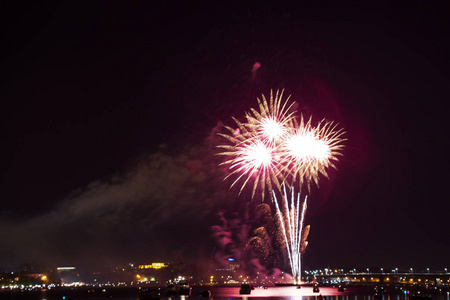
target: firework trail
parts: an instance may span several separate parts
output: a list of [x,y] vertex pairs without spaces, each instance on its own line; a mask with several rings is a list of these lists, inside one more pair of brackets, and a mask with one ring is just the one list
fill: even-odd
[[297,196],[297,201],[295,201],[294,190],[292,189],[291,201],[289,206],[289,200],[285,186],[284,189],[284,196],[282,196],[284,209],[284,213],[280,207],[274,191],[273,195],[275,199],[275,204],[280,221],[281,229],[286,245],[286,250],[291,268],[292,273],[295,283],[301,283],[301,254],[305,251],[307,243],[306,239],[309,232],[309,226],[303,229],[304,220],[307,204],[307,196],[300,207],[300,192]]

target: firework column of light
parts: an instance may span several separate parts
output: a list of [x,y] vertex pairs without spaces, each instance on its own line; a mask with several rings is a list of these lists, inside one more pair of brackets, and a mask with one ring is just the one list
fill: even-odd
[[301,255],[306,248],[307,243],[306,239],[309,232],[309,226],[303,231],[304,216],[306,211],[306,196],[301,207],[300,204],[300,195],[299,193],[296,202],[295,200],[293,188],[292,190],[291,202],[289,206],[289,199],[285,187],[284,188],[284,195],[282,196],[284,204],[285,211],[282,212],[274,191],[273,192],[274,200],[279,218],[281,229],[284,239],[293,278],[294,278],[294,283],[300,283],[301,275]]
[[[248,183],[253,181],[252,200],[259,185],[261,192],[261,198],[263,202],[267,190],[275,203],[286,245],[287,254],[295,283],[300,282],[301,274],[301,254],[307,246],[306,238],[309,231],[309,226],[303,230],[304,215],[306,210],[306,196],[302,206],[300,206],[300,193],[295,202],[294,187],[298,185],[299,191],[305,186],[309,191],[311,183],[318,184],[320,174],[328,178],[327,168],[334,167],[334,163],[341,154],[344,131],[332,122],[321,121],[313,127],[311,117],[306,121],[301,114],[298,119],[293,108],[295,102],[289,103],[289,97],[282,103],[283,91],[277,91],[275,96],[271,90],[269,101],[262,94],[262,100],[258,99],[259,110],[253,109],[245,115],[245,123],[233,118],[238,128],[224,126],[231,134],[219,134],[228,140],[231,144],[217,146],[224,151],[218,154],[229,158],[220,164],[228,166],[230,173],[225,179],[235,177],[230,187],[235,186],[238,182],[242,182],[239,194]],[[290,204],[286,190],[286,184],[292,193]],[[282,201],[277,201],[276,192],[282,193]]]

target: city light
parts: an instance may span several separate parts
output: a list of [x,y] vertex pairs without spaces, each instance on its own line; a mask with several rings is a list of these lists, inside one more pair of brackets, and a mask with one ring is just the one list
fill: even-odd
[[[285,271],[276,276],[267,277],[262,272],[256,272],[252,275],[246,274],[244,270],[237,268],[237,274],[228,269],[219,269],[202,278],[196,278],[179,274],[175,275],[171,272],[170,280],[166,279],[160,280],[158,274],[167,274],[165,270],[141,269],[137,266],[133,268],[113,267],[111,274],[120,274],[120,282],[103,276],[109,272],[95,272],[89,275],[90,281],[78,276],[83,272],[72,272],[73,281],[58,282],[58,275],[64,276],[70,273],[60,272],[54,276],[50,276],[49,271],[44,270],[26,275],[22,272],[5,272],[0,274],[0,291],[5,289],[32,290],[51,289],[58,286],[63,287],[89,286],[107,288],[107,287],[130,286],[157,284],[165,285],[169,282],[176,285],[183,280],[188,280],[191,285],[234,285],[245,282],[257,286],[268,286],[284,283],[291,282],[291,278]],[[312,283],[327,284],[335,284],[348,286],[362,284],[382,288],[385,284],[412,291],[408,286],[423,287],[428,287],[429,291],[441,292],[446,294],[450,287],[450,279],[447,268],[437,268],[435,272],[429,267],[420,269],[408,268],[399,270],[398,268],[379,268],[375,267],[358,269],[346,269],[334,267],[333,268],[313,269],[305,270],[300,280],[307,285]],[[30,279],[34,280],[35,284],[29,284]],[[90,276],[102,274],[94,279]],[[124,276],[129,276],[126,280]]]
[[138,268],[141,269],[159,269],[163,268],[168,267],[168,265],[164,263],[159,262],[155,262],[149,265],[139,265]]

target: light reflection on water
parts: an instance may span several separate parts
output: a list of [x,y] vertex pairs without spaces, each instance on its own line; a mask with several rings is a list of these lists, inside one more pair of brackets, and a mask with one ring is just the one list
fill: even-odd
[[[205,289],[211,291],[211,298],[202,298],[208,300],[304,300],[318,300],[321,294],[325,300],[409,300],[408,296],[401,293],[383,294],[381,298],[375,298],[373,294],[350,288],[346,291],[340,293],[337,288],[327,287],[320,287],[320,293],[313,293],[312,287],[303,286],[300,290],[293,286],[260,288],[256,287],[252,290],[250,295],[239,295],[239,287],[199,287],[193,286],[191,296],[178,296],[166,297],[162,294],[160,300],[198,300],[202,299],[198,295]],[[86,294],[81,295],[71,294],[70,291],[63,291],[57,294],[43,292],[39,292],[31,294],[22,294],[21,292],[10,294],[0,293],[0,299],[55,300],[61,300],[63,295],[69,296],[65,299],[77,299],[90,300],[99,299],[99,294],[94,297]],[[112,293],[112,299],[121,300],[139,300],[137,293],[130,293],[134,290],[129,290],[128,295]],[[450,295],[432,295],[432,300],[450,300]],[[106,298],[103,294],[101,298]]]
[[[236,298],[244,300],[257,300],[270,298],[270,300],[280,299],[285,300],[319,300],[321,294],[325,300],[408,300],[408,296],[401,294],[383,294],[381,298],[376,298],[372,295],[366,293],[362,293],[351,289],[343,292],[338,291],[337,288],[327,287],[320,287],[320,293],[314,293],[311,287],[303,287],[299,290],[294,286],[287,287],[269,287],[268,289],[256,288],[252,290],[250,295],[239,295],[239,287],[227,287],[211,288],[211,299],[216,300],[232,300]],[[450,300],[449,295],[432,295],[432,300]]]
[[[286,287],[270,287],[266,289],[262,288],[255,288],[250,295],[239,295],[239,287],[224,287],[211,289],[212,298],[233,298],[238,297],[244,299],[252,298],[251,300],[257,300],[253,298],[265,298],[299,299],[305,298],[306,299],[319,299],[319,295],[326,297],[326,300],[372,300],[368,298],[364,299],[363,297],[355,298],[356,294],[349,298],[349,292],[339,292],[336,288],[326,287],[321,287],[319,293],[314,293],[312,287],[303,287],[299,290],[294,286],[288,286]],[[391,300],[391,299],[382,299],[385,300]]]
[[[229,287],[211,288],[211,294],[213,298],[232,298],[237,297],[245,299],[248,298],[268,298],[279,297],[285,299],[299,299],[303,297],[316,298],[320,294],[323,296],[333,296],[338,294],[337,289],[325,287],[320,288],[320,293],[313,293],[313,287],[303,287],[300,289],[298,289],[294,286],[288,286],[284,287],[270,287],[266,289],[262,288],[256,288],[252,290],[250,295],[239,295],[239,287]],[[338,293],[342,295],[342,291]],[[341,299],[344,300],[349,300],[347,299]]]

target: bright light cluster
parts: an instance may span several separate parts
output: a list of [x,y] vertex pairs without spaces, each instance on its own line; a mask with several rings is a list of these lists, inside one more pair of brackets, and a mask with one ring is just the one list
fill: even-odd
[[303,228],[304,220],[307,204],[307,197],[300,205],[300,193],[295,200],[294,189],[291,190],[292,194],[290,198],[284,186],[284,195],[282,195],[281,200],[278,201],[274,191],[272,196],[274,196],[277,214],[279,218],[281,232],[283,236],[293,277],[295,285],[301,283],[301,255],[306,249],[308,242],[306,241],[309,233],[309,226]]
[[276,187],[281,192],[281,182],[290,183],[291,187],[297,182],[301,188],[304,184],[309,190],[311,181],[318,185],[319,173],[327,177],[326,169],[334,166],[333,161],[336,161],[343,147],[342,143],[344,131],[332,122],[320,121],[316,126],[312,126],[312,118],[306,121],[301,114],[297,119],[295,109],[293,109],[295,102],[290,102],[288,97],[286,101],[282,101],[283,91],[274,93],[271,91],[269,100],[262,94],[262,100],[258,99],[258,110],[252,108],[245,116],[245,123],[233,118],[238,128],[224,126],[231,134],[219,134],[229,141],[232,145],[219,145],[224,151],[218,154],[230,157],[220,165],[228,165],[231,172],[226,178],[231,176],[236,177],[231,186],[242,181],[240,194],[248,182],[253,182],[252,199],[259,185],[263,202],[266,188],[269,192]]

